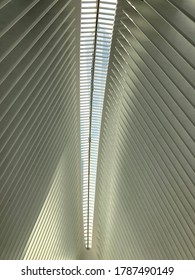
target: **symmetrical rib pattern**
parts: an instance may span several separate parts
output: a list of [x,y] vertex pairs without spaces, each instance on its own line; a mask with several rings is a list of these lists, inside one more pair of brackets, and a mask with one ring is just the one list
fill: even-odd
[[94,251],[100,259],[195,259],[195,149],[195,107],[195,50],[194,46],[195,32],[194,16],[195,2],[191,1],[139,0],[119,0],[117,9],[106,90],[101,131],[96,194],[94,230]]
[[[97,171],[93,246],[92,251],[100,259],[195,259],[195,253],[195,101],[195,2],[191,0],[119,0],[118,3],[107,78],[101,129]],[[92,60],[94,39],[81,38],[81,54],[89,53],[87,60],[81,58],[81,70],[83,99],[80,103],[84,113],[80,128],[79,62],[80,26],[81,5],[78,0],[6,0],[0,2],[0,259],[78,259],[83,249],[82,190],[81,170],[86,173],[89,167],[92,169],[92,185],[95,185],[98,142],[95,141],[100,124],[101,112],[94,109],[92,132],[89,140],[89,126],[82,126],[82,121],[89,117],[89,96],[85,91],[93,92],[95,105],[102,106],[103,98],[99,100],[100,89],[104,89],[103,73],[107,66],[104,56],[108,58],[109,46],[104,43],[107,36],[105,28],[112,28],[108,23],[115,13],[109,5],[113,5],[113,0],[102,0],[103,5],[100,9],[100,27],[97,39],[96,68],[90,69],[88,62]],[[82,23],[89,36],[94,34],[96,17],[90,15],[97,10],[97,0],[84,0],[87,14],[82,19]],[[89,161],[81,167],[80,131],[88,148],[89,141],[94,140],[94,152],[90,160],[94,166],[89,165]],[[94,192],[91,193],[92,205],[84,200],[83,206],[90,207],[90,246],[91,244]],[[91,73],[97,77],[92,81]]]
[[79,88],[79,48],[80,26],[80,2],[72,0],[33,0],[18,0],[14,1],[4,1],[0,7],[0,138],[0,250],[0,259],[76,259],[80,253],[83,243],[81,178],[80,151]]

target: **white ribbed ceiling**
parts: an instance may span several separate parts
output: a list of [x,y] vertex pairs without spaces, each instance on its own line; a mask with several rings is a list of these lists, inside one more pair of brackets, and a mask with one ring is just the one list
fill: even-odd
[[195,254],[195,89],[195,1],[188,0],[184,1],[178,0],[118,0],[106,89],[101,130],[96,191],[93,248],[99,259],[195,259]]
[[79,107],[79,47],[80,25],[80,2],[71,0],[15,0],[13,1],[0,1],[0,259],[75,259],[80,255],[83,242],[82,217],[82,201],[80,165],[80,137],[79,130],[80,126]]
[[[108,0],[83,0],[81,21],[81,0],[2,0],[0,4],[0,259],[76,259],[94,255],[101,259],[195,259],[195,0],[118,0],[114,28],[112,33],[116,1]],[[84,245],[91,250],[85,255]],[[83,235],[83,216],[84,220],[84,238]]]

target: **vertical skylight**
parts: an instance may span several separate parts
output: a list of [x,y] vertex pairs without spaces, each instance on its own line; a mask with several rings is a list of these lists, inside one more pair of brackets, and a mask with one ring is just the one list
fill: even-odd
[[88,0],[82,0],[81,17],[81,32],[80,55],[80,111],[81,133],[81,149],[82,171],[83,210],[84,230],[85,248],[91,248],[92,244],[93,218],[94,214],[95,190],[98,153],[100,132],[103,104],[108,67],[114,20],[117,0],[102,0],[98,1]]

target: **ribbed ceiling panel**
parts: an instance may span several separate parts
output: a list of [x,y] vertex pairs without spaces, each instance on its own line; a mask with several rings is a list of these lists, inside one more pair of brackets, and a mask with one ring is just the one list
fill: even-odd
[[81,176],[80,151],[79,89],[79,44],[80,22],[80,1],[28,0],[19,0],[15,1],[3,1],[4,5],[0,6],[0,129],[0,177],[0,259],[76,259],[83,244]]
[[194,16],[195,6],[195,1],[135,0],[119,0],[117,9],[106,90],[101,131],[96,192],[94,231],[94,251],[100,259],[195,259],[195,161],[194,157],[195,147],[195,112],[194,108],[195,102],[195,50],[194,46],[195,32]]

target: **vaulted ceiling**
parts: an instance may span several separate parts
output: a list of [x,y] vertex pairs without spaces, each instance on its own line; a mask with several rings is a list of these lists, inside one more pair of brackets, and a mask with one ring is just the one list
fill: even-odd
[[[115,13],[115,0],[83,0],[81,9],[81,2],[73,0],[15,0],[0,2],[0,259],[72,259],[87,258],[110,259],[195,259],[195,161],[194,157],[195,145],[195,46],[195,4],[193,0],[118,0]],[[88,255],[85,246],[91,249]]]

